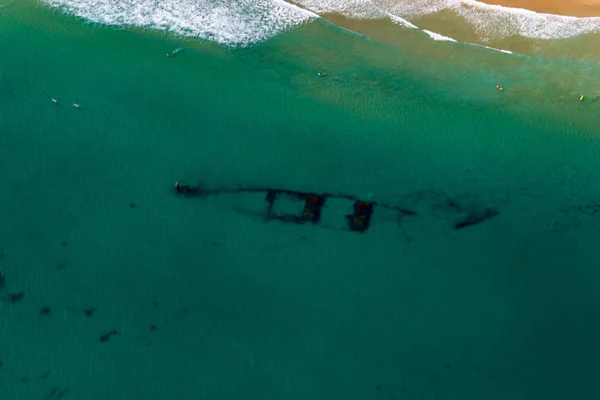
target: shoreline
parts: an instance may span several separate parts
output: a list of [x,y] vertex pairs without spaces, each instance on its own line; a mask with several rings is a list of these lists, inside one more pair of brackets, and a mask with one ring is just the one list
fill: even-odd
[[[2,171],[5,180],[0,271],[6,274],[7,293],[27,293],[21,304],[5,304],[0,337],[12,353],[1,352],[6,398],[53,397],[56,392],[90,400],[129,396],[136,398],[276,398],[281,400],[343,398],[479,398],[486,393],[500,393],[496,398],[533,398],[551,393],[547,400],[560,400],[598,391],[594,376],[578,372],[592,369],[600,356],[588,315],[600,307],[593,259],[600,222],[596,213],[600,167],[597,111],[562,89],[595,86],[596,64],[580,78],[581,65],[498,54],[458,44],[431,41],[418,30],[374,23],[368,28],[390,40],[401,33],[400,48],[357,37],[319,20],[249,48],[235,51],[209,43],[215,52],[187,51],[189,40],[147,29],[105,27],[48,10],[15,4],[3,17],[1,44],[8,50],[0,82]],[[398,204],[398,210],[375,211],[372,228],[363,236],[340,231],[331,217],[343,219],[350,204],[323,214],[321,225],[295,225],[265,220],[265,198],[260,195],[175,199],[170,186],[177,180],[219,188],[268,186],[315,192],[346,192],[376,202]],[[275,211],[302,211],[292,203],[282,203]],[[178,46],[187,48],[177,58],[164,55]],[[555,317],[568,315],[572,329],[561,331],[564,321]],[[70,99],[82,103],[82,113],[67,106]],[[457,231],[464,220],[482,223]],[[85,310],[92,305],[100,310],[90,319]],[[65,101],[65,106],[50,102],[50,95]],[[53,314],[35,312],[48,304]],[[58,364],[61,370],[40,382]]]
[[[423,21],[417,21],[420,28],[433,30],[444,23],[453,27],[453,32],[441,32],[458,39],[460,43],[433,40],[420,30],[406,28],[389,20],[365,20],[348,18],[338,14],[323,14],[323,22],[334,25],[349,34],[356,34],[384,45],[374,52],[374,47],[361,40],[349,43],[354,50],[345,56],[319,51],[319,47],[305,47],[318,41],[321,34],[328,34],[317,21],[289,31],[254,47],[250,52],[261,52],[288,37],[303,34],[302,51],[292,51],[295,57],[326,71],[342,71],[362,58],[351,54],[367,54],[374,65],[392,75],[402,72],[413,77],[413,83],[421,80],[429,82],[426,97],[429,101],[438,97],[440,101],[467,104],[477,103],[477,108],[487,104],[514,109],[519,113],[522,109],[521,104],[531,99],[539,109],[545,103],[552,109],[556,107],[580,107],[579,96],[584,93],[587,101],[596,102],[600,97],[600,87],[592,78],[597,70],[596,62],[579,64],[561,63],[565,48],[581,45],[579,39],[568,39],[570,46],[564,41],[555,42],[557,49],[529,51],[533,47],[544,47],[543,41],[511,41],[508,47],[504,41],[486,43],[497,50],[482,49],[476,40],[468,40],[476,35],[468,24],[460,25],[460,19],[449,11]],[[317,98],[343,103],[344,97],[338,89],[325,92],[322,81],[314,81],[311,74],[300,73],[287,80],[298,90],[307,91],[316,90],[312,94]],[[166,42],[183,40],[182,47],[202,48],[202,52],[223,59],[236,59],[238,53],[203,41],[174,36],[165,37]],[[394,82],[380,82],[373,80],[356,80],[359,88],[365,83],[370,87],[379,87],[393,95],[396,91]],[[147,28],[131,29],[156,38],[162,36],[160,32]],[[388,50],[398,49],[400,55],[411,55],[401,61],[395,56],[383,54]],[[24,17],[31,22],[43,23],[37,14],[23,13]],[[500,84],[508,90],[499,98],[495,84]],[[515,55],[501,54],[497,49],[517,50]],[[79,18],[71,16],[66,19],[75,25],[80,25]],[[282,49],[278,54],[290,55],[290,48]],[[464,80],[466,76],[477,77],[477,85],[470,79]],[[52,28],[44,23],[45,29],[62,31],[57,27]],[[525,72],[535,70],[537,78]],[[337,79],[330,78],[325,81],[332,83]],[[541,59],[527,59],[531,55]],[[422,70],[423,63],[429,67]]]
[[529,10],[538,13],[551,14],[565,16],[569,16],[581,18],[592,17],[600,17],[600,0],[476,0],[482,3],[489,5],[498,5],[503,7]]
[[322,16],[325,20],[366,37],[403,48],[409,47],[413,37],[428,34],[431,41],[436,41],[426,30],[449,38],[446,40],[436,40],[440,42],[445,42],[449,49],[444,48],[443,53],[451,52],[446,56],[451,57],[453,53],[451,42],[454,41],[466,46],[481,47],[488,47],[489,51],[501,53],[512,52],[506,56],[523,56],[555,60],[568,60],[576,62],[596,62],[600,60],[593,50],[600,34],[592,34],[580,35],[569,38],[552,40],[514,36],[508,37],[492,38],[488,40],[482,40],[472,24],[450,10],[445,10],[433,15],[422,16],[412,21],[418,26],[418,30],[404,27],[390,20],[382,19],[352,19],[339,14],[326,14]]

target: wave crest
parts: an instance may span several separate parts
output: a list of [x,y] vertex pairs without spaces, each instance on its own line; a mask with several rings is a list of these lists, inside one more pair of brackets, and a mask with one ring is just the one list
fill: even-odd
[[452,10],[472,24],[482,39],[503,38],[517,35],[522,37],[542,39],[567,38],[587,33],[600,32],[600,17],[583,18],[537,13],[529,10],[490,5],[472,0],[352,0],[345,1],[335,0],[297,0],[296,3],[318,13],[338,13],[350,18],[363,19],[371,19],[384,17],[387,13],[409,21],[446,10]]
[[107,25],[132,26],[163,30],[182,35],[214,40],[224,45],[235,47],[245,47],[265,40],[281,32],[306,23],[319,16],[311,12],[280,0],[174,0],[167,1],[143,0],[41,0],[46,4],[90,21]]

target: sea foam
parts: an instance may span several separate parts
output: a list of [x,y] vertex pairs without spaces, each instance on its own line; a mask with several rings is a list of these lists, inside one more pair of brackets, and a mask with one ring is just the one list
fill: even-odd
[[197,37],[216,41],[224,45],[234,47],[245,47],[266,40],[282,32],[304,24],[319,17],[314,13],[281,0],[171,0],[167,1],[145,0],[41,0],[46,4],[89,21],[108,25],[141,27],[166,31],[185,36]]
[[426,33],[429,37],[436,41],[443,41],[458,42],[454,39],[428,30],[423,29],[422,31]]
[[504,38],[516,35],[529,38],[545,39],[564,38],[600,31],[600,18],[596,17],[590,18],[583,18],[537,13],[529,10],[504,7],[497,5],[490,5],[471,0],[375,0],[374,4],[391,13],[400,16],[409,20],[415,18],[436,13],[445,10],[451,10],[464,18],[475,27],[477,33],[482,39],[499,38]]
[[406,21],[410,21],[416,18],[437,13],[444,10],[452,10],[472,24],[482,39],[503,38],[515,35],[531,38],[549,39],[554,38],[566,38],[588,33],[600,31],[600,18],[581,18],[538,13],[529,10],[490,5],[472,0],[295,0],[294,2],[319,14],[328,13],[338,13],[352,19],[380,18],[391,15]]
[[[284,31],[300,26],[324,15],[334,13],[355,19],[388,19],[407,28],[419,29],[411,20],[445,10],[451,10],[471,23],[482,42],[514,36],[546,39],[571,37],[587,33],[600,32],[600,18],[580,18],[537,13],[530,11],[485,4],[472,0],[292,0],[293,5],[283,0],[170,0],[166,1],[150,0],[40,0],[46,4],[90,21],[110,25],[142,27],[167,31],[177,34],[213,40],[224,45],[234,47],[245,47],[268,39]],[[422,31],[435,40],[455,41],[432,31]]]

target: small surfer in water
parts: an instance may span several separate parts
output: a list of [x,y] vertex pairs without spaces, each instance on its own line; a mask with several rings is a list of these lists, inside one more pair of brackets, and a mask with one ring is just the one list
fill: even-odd
[[81,106],[79,104],[75,103],[73,103],[73,107],[77,108],[77,109]]
[[499,91],[503,91],[504,90],[503,87],[499,86],[501,85],[496,85],[496,87]]
[[53,98],[51,99],[53,103],[57,103],[57,99]]
[[176,49],[171,52],[167,53],[167,57],[171,57],[175,55],[181,51],[182,49],[183,48],[178,48]]

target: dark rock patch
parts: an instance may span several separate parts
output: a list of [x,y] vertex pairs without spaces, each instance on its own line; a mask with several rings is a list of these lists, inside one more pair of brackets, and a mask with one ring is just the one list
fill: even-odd
[[95,307],[92,307],[85,309],[83,312],[85,316],[90,317],[96,312],[96,308]]
[[9,293],[6,297],[6,299],[5,301],[11,304],[14,304],[20,302],[24,297],[25,292],[17,292],[13,293]]
[[120,334],[120,332],[114,329],[111,330],[105,333],[99,338],[99,342],[101,343],[105,343],[109,341],[110,340],[112,336],[119,336]]
[[478,209],[470,210],[464,218],[459,222],[455,223],[455,229],[457,230],[465,228],[471,226],[476,225],[490,219],[498,215],[499,211],[493,209],[487,208],[482,209]]

